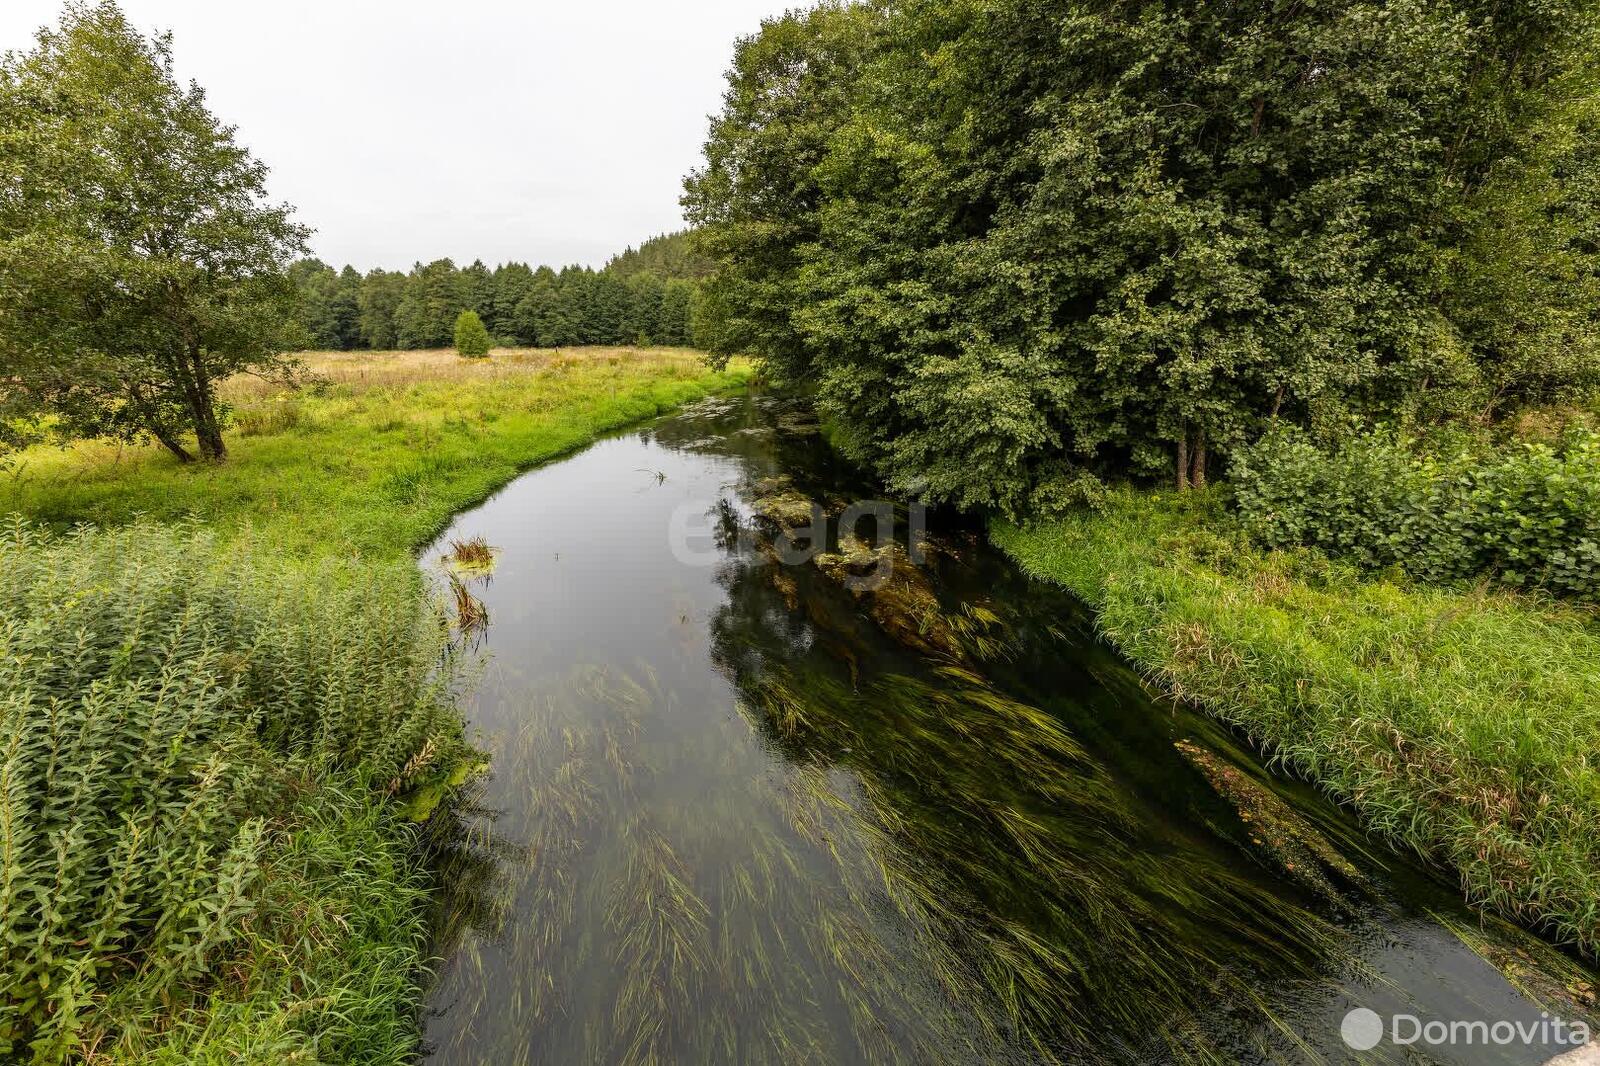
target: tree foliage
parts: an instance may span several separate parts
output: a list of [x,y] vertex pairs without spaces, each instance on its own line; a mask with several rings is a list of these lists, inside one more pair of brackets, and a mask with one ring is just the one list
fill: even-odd
[[607,272],[626,279],[639,275],[652,275],[663,280],[675,279],[698,281],[710,275],[716,269],[716,263],[696,247],[693,232],[685,230],[653,237],[641,243],[638,248],[629,247],[608,261],[605,268]]
[[469,357],[487,356],[493,346],[493,341],[481,318],[475,310],[467,309],[460,312],[454,325],[454,346],[458,354]]
[[685,208],[720,267],[706,290],[719,348],[755,353],[778,378],[810,383],[849,447],[903,488],[963,504],[1016,508],[1072,478],[1071,466],[1204,481],[1208,459],[1253,439],[1274,419],[1327,428],[1387,417],[1410,423],[1495,418],[1523,403],[1561,398],[1600,380],[1597,352],[1595,6],[1586,0],[1207,4],[1184,2],[905,0],[889,5],[825,6],[772,21],[740,45],[702,167],[686,181]]
[[634,261],[624,270],[569,266],[559,271],[512,262],[490,269],[480,261],[459,269],[449,258],[415,266],[409,273],[375,270],[363,276],[348,266],[339,272],[315,259],[301,260],[290,271],[298,291],[293,345],[300,349],[338,350],[448,347],[453,344],[457,320],[464,311],[475,313],[492,338],[506,345],[553,347],[596,344],[687,345],[694,343],[697,281],[656,271],[677,269],[652,258],[643,265]]
[[173,72],[170,38],[139,35],[113,3],[69,5],[59,27],[42,31],[32,52],[9,54],[0,66],[0,377],[0,402],[10,419],[48,417],[59,431],[92,435],[152,434],[182,459],[192,458],[179,436],[193,430],[204,458],[221,459],[225,454],[215,382],[231,374],[284,372],[280,344],[294,295],[286,269],[304,247],[306,231],[292,221],[289,208],[265,201],[265,170],[208,109],[201,88],[180,83]]

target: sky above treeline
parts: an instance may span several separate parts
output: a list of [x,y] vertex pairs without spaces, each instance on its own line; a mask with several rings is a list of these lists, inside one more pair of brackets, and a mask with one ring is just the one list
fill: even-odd
[[[213,112],[239,128],[240,140],[271,168],[271,195],[296,205],[300,221],[315,228],[313,252],[331,263],[398,269],[440,257],[598,266],[626,246],[681,226],[680,180],[698,161],[710,114],[718,109],[734,42],[792,4],[777,0],[427,0],[280,0],[263,4],[192,0],[122,0],[122,8],[141,31],[172,30],[179,73],[206,87]],[[60,18],[59,0],[0,1],[0,51],[32,47],[35,30]]]

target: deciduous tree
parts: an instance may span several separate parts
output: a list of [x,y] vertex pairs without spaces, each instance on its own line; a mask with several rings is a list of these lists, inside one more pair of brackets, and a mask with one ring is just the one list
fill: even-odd
[[145,37],[133,29],[115,3],[69,4],[59,26],[41,32],[32,51],[10,54],[0,66],[0,354],[0,399],[9,411],[48,415],[60,430],[77,434],[152,435],[183,461],[194,458],[182,436],[192,430],[201,457],[220,461],[226,454],[216,384],[235,373],[284,374],[290,365],[280,353],[295,296],[286,269],[304,247],[307,231],[292,221],[290,208],[266,201],[266,169],[209,110],[202,89],[176,79],[169,36]]
[[1216,459],[1276,419],[1328,428],[1381,419],[1413,423],[1498,416],[1520,404],[1590,388],[1600,374],[1597,355],[1596,6],[1589,0],[1355,0],[1338,4],[1088,0],[908,0],[892,5],[830,5],[775,20],[740,45],[701,168],[686,183],[685,208],[720,265],[701,304],[720,349],[756,353],[777,378],[809,382],[845,445],[904,489],[968,505],[1018,509],[1076,464],[1194,484],[1216,468]]

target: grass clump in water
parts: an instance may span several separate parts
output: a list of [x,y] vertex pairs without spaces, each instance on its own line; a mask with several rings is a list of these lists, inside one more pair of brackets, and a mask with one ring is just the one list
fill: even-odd
[[[448,604],[429,610],[411,556],[458,509],[486,495],[527,466],[582,445],[603,432],[743,381],[743,370],[712,374],[692,351],[610,349],[565,354],[507,351],[468,364],[442,352],[313,354],[306,359],[322,384],[305,392],[243,377],[222,386],[235,415],[227,465],[182,468],[156,448],[91,442],[23,451],[0,484],[0,511],[56,528],[54,538],[19,524],[0,538],[0,1060],[169,1062],[318,1061],[394,1063],[414,1054],[430,885],[409,818],[423,818],[480,764],[466,752],[449,688],[455,665]],[[464,579],[450,590],[460,637],[480,635],[487,613]],[[481,580],[484,552],[467,545],[461,574]],[[87,521],[122,530],[63,534]]]
[[1024,528],[997,524],[992,536],[1034,575],[1058,581],[1096,609],[1102,631],[1164,688],[1247,730],[1269,753],[1355,807],[1369,826],[1396,843],[1453,867],[1468,898],[1594,954],[1600,950],[1600,769],[1600,633],[1593,612],[1515,594],[1440,588],[1365,577],[1310,550],[1253,550],[1211,498],[1193,501],[1126,492],[1110,496],[1102,509]]
[[492,568],[495,560],[495,552],[482,535],[468,538],[454,539],[449,542],[448,562],[456,567],[472,571],[483,572]]
[[404,567],[285,566],[242,539],[225,549],[199,528],[138,525],[55,537],[16,523],[0,534],[0,1054],[20,1061],[400,1061],[415,1048],[412,1008],[423,958],[426,879],[389,796],[403,795],[420,762],[442,767],[469,758],[451,692],[454,674],[446,627],[422,597],[415,574]]

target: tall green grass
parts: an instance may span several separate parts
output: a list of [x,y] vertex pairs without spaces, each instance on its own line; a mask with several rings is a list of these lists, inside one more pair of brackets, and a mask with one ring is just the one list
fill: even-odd
[[401,795],[465,759],[448,627],[419,597],[415,576],[404,569],[334,563],[288,567],[242,539],[226,547],[197,527],[163,528],[147,524],[54,537],[17,522],[0,534],[0,1055],[38,1062],[284,1060],[397,1062],[416,1041],[405,1014],[423,958],[419,902],[427,887],[386,797]]
[[1119,491],[1101,509],[1023,528],[997,523],[992,538],[1035,575],[1061,583],[1096,609],[1103,633],[1163,687],[1244,729],[1273,756],[1353,806],[1373,831],[1456,870],[1467,897],[1592,953],[1600,952],[1600,630],[1593,611],[1506,592],[1448,589],[1367,578],[1310,550],[1254,550],[1213,498],[1189,500]]
[[18,456],[9,471],[0,470],[0,517],[13,511],[63,529],[76,523],[121,524],[143,517],[171,521],[194,515],[227,532],[245,527],[286,554],[305,557],[327,554],[379,559],[402,559],[437,535],[454,513],[480,500],[528,467],[584,445],[598,435],[743,382],[749,370],[741,364],[721,373],[709,371],[696,353],[678,350],[602,349],[520,358],[500,354],[469,361],[441,352],[309,357],[324,384],[296,393],[250,381],[231,381],[225,390],[234,412],[226,465],[181,465],[161,448],[85,443],[68,448],[36,447]]

